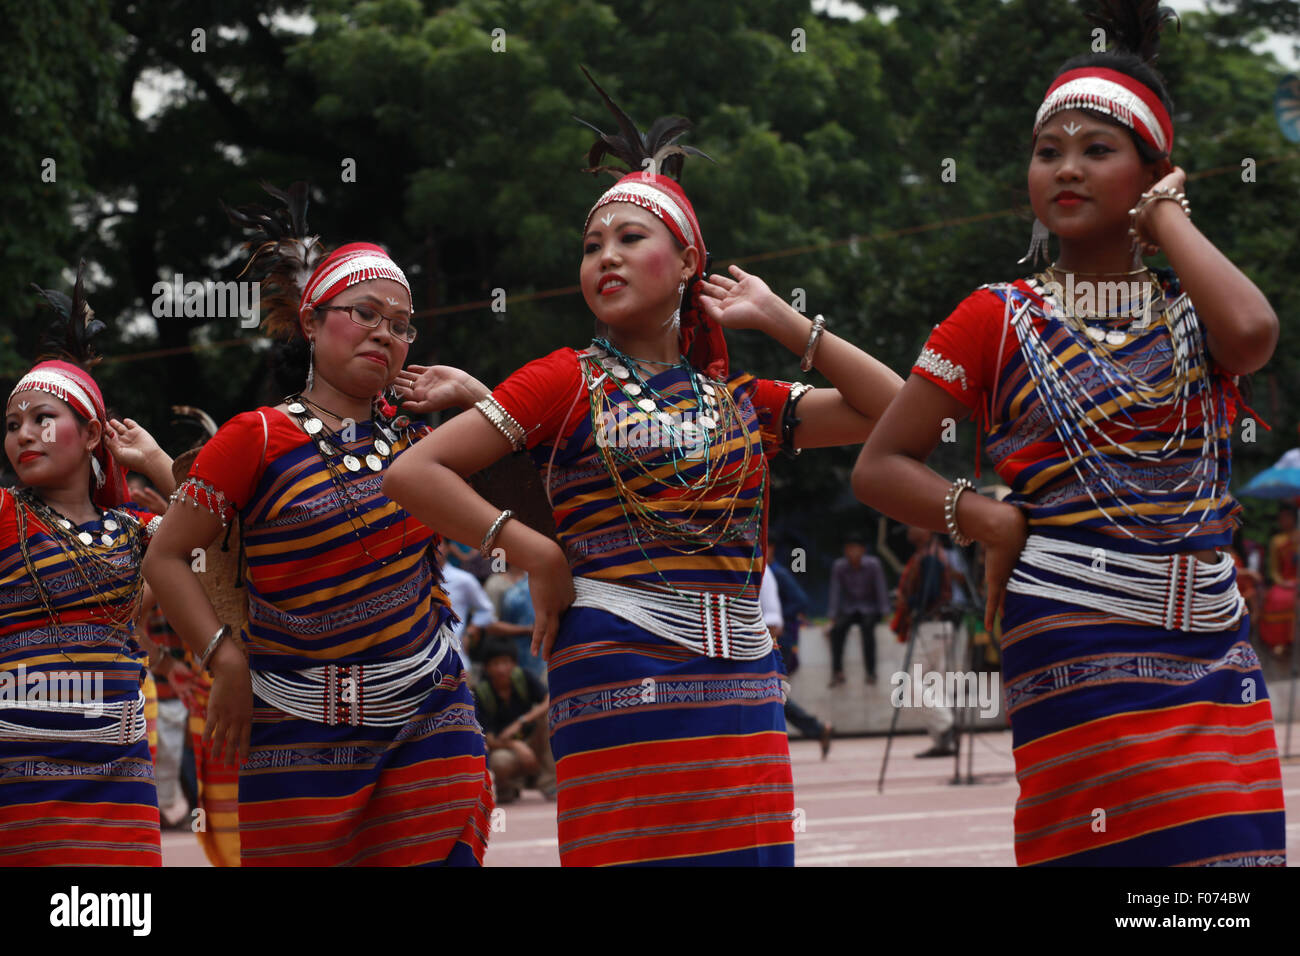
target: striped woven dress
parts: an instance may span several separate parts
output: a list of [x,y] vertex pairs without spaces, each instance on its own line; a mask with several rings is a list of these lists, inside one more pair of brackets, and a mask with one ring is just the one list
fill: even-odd
[[[132,535],[151,536],[157,517],[126,506],[105,512],[105,520],[73,527],[73,533],[89,533],[99,554],[114,570],[88,569],[71,561],[55,534],[8,491],[0,490],[0,866],[49,865],[78,866],[161,866],[160,827],[152,757],[144,729],[144,655],[132,636],[110,625],[105,613],[125,614],[134,601],[141,581]],[[25,508],[26,548],[53,606],[54,618],[45,610],[20,548],[18,508]],[[41,700],[122,708],[119,717],[40,709]],[[100,544],[106,532],[114,543]],[[91,731],[102,739],[86,739]],[[98,603],[106,596],[107,610]]]
[[[1231,431],[1239,398],[1234,381],[1207,363],[1191,363],[1184,398],[1175,401],[1177,352],[1170,324],[1202,332],[1181,339],[1200,349],[1204,330],[1172,273],[1160,273],[1165,309],[1148,325],[1103,342],[1089,341],[1126,328],[1100,325],[1088,337],[1043,299],[1043,287],[1023,281],[980,288],[933,332],[913,371],[953,395],[986,423],[988,453],[1029,523],[1030,538],[1009,583],[1002,623],[1005,699],[1013,733],[1019,792],[1015,818],[1017,861],[1023,865],[1284,865],[1284,810],[1272,712],[1227,555],[1212,563],[1193,559],[1188,552],[1228,548],[1240,508],[1228,491]],[[1046,382],[1051,363],[1089,419],[1085,435]],[[1119,388],[1096,357],[1104,348],[1143,388]],[[1133,570],[1151,556],[1164,556],[1173,570],[1163,586]],[[1030,553],[1037,541],[1066,558],[1053,562]]]
[[[783,708],[782,669],[775,650],[754,661],[702,655],[633,624],[614,609],[583,606],[565,612],[548,666],[551,741],[558,774],[557,812],[561,862],[566,865],[791,865],[793,861],[793,788]],[[765,522],[767,459],[780,446],[775,427],[791,386],[736,373],[724,384],[736,400],[741,419],[722,440],[723,458],[673,464],[648,419],[625,400],[607,376],[602,387],[610,405],[597,418],[576,351],[566,347],[528,364],[502,383],[492,394],[528,433],[527,444],[549,487],[557,532],[575,577],[623,584],[635,601],[638,587],[664,587],[756,599],[764,565],[758,548]],[[641,464],[623,469],[623,479],[669,516],[685,494],[676,476],[693,481],[708,467],[743,478],[714,496],[693,498],[695,526],[729,529],[711,548],[631,523],[596,442],[614,441]],[[648,379],[669,414],[697,411],[690,375],[679,366]],[[703,618],[690,628],[697,639],[707,632]]]
[[[321,721],[292,716],[255,693],[250,756],[239,770],[239,848],[241,865],[481,865],[492,806],[484,743],[460,660],[446,639],[452,614],[429,557],[437,538],[381,493],[383,471],[339,469],[350,504],[346,509],[315,444],[284,412],[266,407],[234,417],[204,446],[180,492],[200,503],[212,500],[204,486],[224,497],[227,518],[239,511],[247,563],[249,622],[244,631],[254,675],[288,680],[321,709]],[[400,724],[390,726],[375,716],[392,699],[376,691],[379,680],[405,659],[438,657],[442,659],[401,693],[419,704]],[[360,422],[353,440],[337,450],[364,458],[373,448],[373,422]],[[392,448],[395,456],[428,431],[422,426],[404,431]],[[313,668],[328,682],[309,686],[296,672]]]

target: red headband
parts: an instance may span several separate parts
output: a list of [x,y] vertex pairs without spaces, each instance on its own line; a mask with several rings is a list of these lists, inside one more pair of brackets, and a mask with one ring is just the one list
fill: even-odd
[[410,286],[403,272],[382,247],[369,243],[358,242],[345,245],[337,249],[318,265],[305,287],[300,302],[300,314],[332,298],[345,289],[364,281],[379,279],[388,279],[398,282],[406,289],[409,307],[413,310]]
[[[99,421],[103,429],[108,429],[106,412],[101,391],[91,375],[79,367],[63,361],[46,361],[34,366],[17,384],[10,397],[21,391],[37,390],[49,393],[67,404],[85,419]],[[101,440],[92,453],[99,462],[104,481],[90,497],[99,508],[114,508],[125,502],[127,489],[125,471],[114,459],[106,444]]]
[[[707,260],[707,252],[698,220],[692,205],[678,183],[670,177],[646,172],[635,172],[623,177],[594,204],[584,225],[584,232],[598,208],[613,202],[629,202],[649,211],[661,221],[684,247],[694,247],[698,254],[695,276],[703,278]],[[729,372],[729,358],[721,327],[707,318],[699,304],[700,292],[696,286],[687,301],[682,303],[680,331],[682,352],[693,366],[715,379],[725,378]]]
[[1068,109],[1091,109],[1113,117],[1135,132],[1158,152],[1166,155],[1171,154],[1174,134],[1171,118],[1160,100],[1150,88],[1130,76],[1112,69],[1097,67],[1087,67],[1068,71],[1060,76],[1051,84],[1037,113],[1033,133],[1036,138],[1045,122],[1055,114]]

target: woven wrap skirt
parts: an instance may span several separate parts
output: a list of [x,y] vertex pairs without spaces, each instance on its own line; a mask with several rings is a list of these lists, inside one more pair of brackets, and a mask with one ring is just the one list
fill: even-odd
[[[1019,865],[1174,866],[1285,866],[1284,807],[1272,712],[1245,614],[1235,628],[1205,633],[1171,630],[1121,617],[1107,609],[1103,594],[1091,607],[1020,593],[1006,594],[1002,639],[1006,704],[1013,734],[1015,763],[1020,792],[1015,811],[1015,847]],[[1078,588],[1082,582],[1035,569],[1034,576]],[[1231,577],[1212,590],[1236,587]]]
[[565,865],[793,865],[794,796],[782,696],[782,670],[775,650],[759,661],[737,661],[704,657],[600,609],[581,607],[566,611],[548,667],[551,741],[558,775],[557,811],[561,862]]

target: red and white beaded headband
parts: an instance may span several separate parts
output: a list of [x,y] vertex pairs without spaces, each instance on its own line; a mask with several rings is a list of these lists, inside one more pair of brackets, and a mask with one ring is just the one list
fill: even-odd
[[1071,109],[1089,109],[1111,116],[1129,128],[1160,153],[1169,154],[1173,141],[1173,125],[1168,112],[1153,91],[1132,77],[1110,68],[1086,67],[1064,73],[1054,81],[1036,115],[1033,134],[1036,139],[1044,125],[1054,114]]
[[649,210],[666,223],[675,224],[678,236],[686,247],[695,246],[695,235],[688,217],[672,195],[651,182],[637,181],[621,181],[604,193],[591,209],[586,220],[588,226],[598,207],[614,202],[628,202]]
[[37,390],[46,392],[69,404],[86,419],[104,419],[102,403],[94,400],[89,391],[73,378],[48,366],[38,366],[24,376],[11,392],[10,397],[21,391]]
[[314,308],[318,302],[327,301],[345,289],[365,281],[384,279],[396,281],[404,287],[408,296],[408,304],[414,309],[410,286],[402,270],[381,247],[368,243],[352,243],[339,248],[320,264],[306,285],[300,304],[300,313]]

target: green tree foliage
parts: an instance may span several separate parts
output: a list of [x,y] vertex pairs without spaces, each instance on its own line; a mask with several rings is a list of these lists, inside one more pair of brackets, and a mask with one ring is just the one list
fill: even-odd
[[125,127],[113,92],[120,69],[120,31],[110,19],[108,0],[54,0],[39,4],[0,0],[0,97],[9,115],[8,135],[0,159],[0,300],[4,305],[4,320],[0,322],[0,377],[20,375],[31,338],[23,333],[23,319],[31,315],[33,299],[29,284],[59,285],[66,262],[86,252],[85,232],[93,230],[100,208],[91,174],[97,150],[116,141]]

